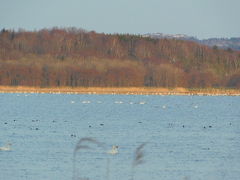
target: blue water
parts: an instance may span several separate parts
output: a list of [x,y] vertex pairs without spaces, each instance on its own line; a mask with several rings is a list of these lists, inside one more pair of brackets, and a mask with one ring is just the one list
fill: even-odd
[[[68,180],[73,178],[77,179],[106,180],[129,180],[132,176],[136,180],[187,180],[236,180],[240,179],[240,97],[222,96],[176,96],[132,95],[79,95],[57,94],[0,94],[0,147],[10,142],[12,146],[12,151],[0,151],[0,180]],[[76,154],[76,167],[73,169],[73,152],[76,144],[82,137],[90,137],[104,144],[104,148],[99,147],[90,142],[91,149],[80,149]],[[143,163],[135,167],[132,174],[132,164],[135,150],[140,144],[147,142],[144,148]],[[111,155],[105,153],[113,145],[119,145],[119,154]]]

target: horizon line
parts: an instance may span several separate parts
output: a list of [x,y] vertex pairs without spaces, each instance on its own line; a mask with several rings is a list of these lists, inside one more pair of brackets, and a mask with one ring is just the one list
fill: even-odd
[[73,29],[89,33],[90,32],[94,32],[100,34],[113,35],[117,34],[126,35],[148,35],[161,34],[166,36],[170,36],[181,35],[191,38],[194,38],[198,40],[218,39],[225,39],[240,38],[240,34],[239,36],[230,36],[226,37],[222,36],[214,36],[206,38],[199,38],[198,36],[194,35],[190,35],[186,33],[170,33],[156,32],[158,31],[153,32],[137,33],[119,32],[100,32],[96,30],[88,30],[84,28],[72,26],[53,26],[51,27],[47,27],[30,29],[21,27],[15,28],[17,27],[13,28],[1,27],[0,30],[2,31],[4,30],[18,32],[25,32],[23,31],[30,32],[37,32],[42,30],[46,30],[63,29]]

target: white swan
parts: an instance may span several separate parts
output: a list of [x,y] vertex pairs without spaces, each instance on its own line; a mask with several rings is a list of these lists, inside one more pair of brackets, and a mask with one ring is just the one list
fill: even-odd
[[11,145],[13,144],[9,143],[5,146],[1,147],[0,146],[0,151],[10,151],[11,149]]
[[83,104],[87,104],[91,103],[91,101],[82,101]]
[[117,154],[118,152],[118,146],[113,145],[111,150],[110,150],[106,153],[113,155]]
[[113,103],[118,104],[123,104],[123,102],[121,101],[116,101]]

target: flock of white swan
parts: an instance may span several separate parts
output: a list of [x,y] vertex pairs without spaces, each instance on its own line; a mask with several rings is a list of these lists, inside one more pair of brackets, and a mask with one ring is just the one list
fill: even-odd
[[[148,102],[142,101],[138,102],[134,102],[136,103],[132,102],[127,103],[129,104],[138,104],[143,105],[147,103]],[[87,100],[81,101],[82,104],[89,104],[94,102]],[[124,104],[124,102],[122,101],[114,101],[114,104]],[[100,101],[96,101],[97,104],[101,104],[104,102]],[[76,101],[71,100],[70,103],[72,104],[76,103]],[[127,104],[126,101],[125,104]]]
[[[129,101],[131,102],[116,101],[114,101],[114,104],[131,104],[131,105],[136,104],[143,105],[148,103],[145,101],[135,102]],[[82,104],[87,104],[94,103],[94,102],[87,100],[81,101]],[[162,105],[162,109],[166,109],[168,106],[166,105]],[[193,105],[192,104],[193,108],[197,109],[198,107],[198,105]],[[104,102],[100,101],[96,101],[97,104],[101,104]],[[72,101],[69,102],[72,104],[76,103],[76,102],[72,100]]]

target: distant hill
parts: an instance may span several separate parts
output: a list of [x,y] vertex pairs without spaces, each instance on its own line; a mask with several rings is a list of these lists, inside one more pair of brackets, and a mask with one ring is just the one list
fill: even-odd
[[155,34],[162,38],[157,38],[152,35],[112,34],[97,33],[93,31],[89,32],[79,29],[72,28],[66,29],[52,28],[54,29],[44,29],[37,31],[15,31],[3,29],[0,33],[0,86],[29,86],[52,87],[61,86],[84,87],[177,87],[198,88],[221,87],[229,87],[240,88],[240,51],[236,51],[231,49],[222,49],[214,47],[209,47],[195,42],[195,38],[182,35],[167,35]]
[[230,48],[234,50],[240,50],[240,38],[209,38],[211,39],[206,39],[198,41],[202,44],[204,44],[210,46],[216,46],[220,48],[226,49]]
[[155,33],[147,33],[149,34],[144,34],[143,37],[149,37],[157,39],[173,39],[184,40],[199,41],[198,39],[192,36],[190,36],[182,34],[171,34]]
[[212,38],[200,40],[195,37],[191,36],[189,36],[182,34],[170,35],[172,34],[154,33],[148,33],[150,34],[146,34],[142,35],[145,37],[149,37],[159,39],[165,39],[163,38],[170,39],[176,39],[183,40],[192,41],[205,45],[212,47],[215,47],[213,46],[223,49],[227,49],[240,50],[240,38]]

